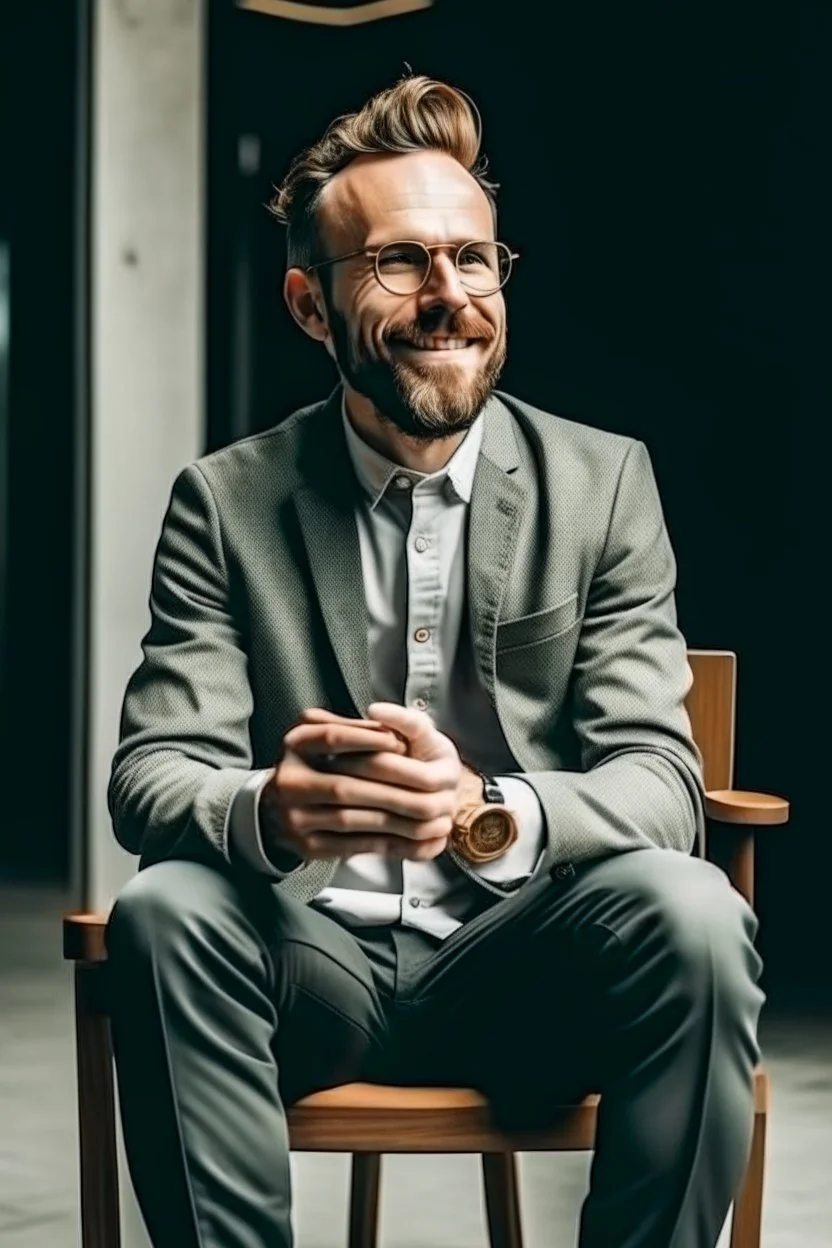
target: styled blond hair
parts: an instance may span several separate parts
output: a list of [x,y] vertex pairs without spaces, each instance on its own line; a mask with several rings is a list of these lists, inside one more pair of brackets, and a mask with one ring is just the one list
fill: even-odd
[[320,258],[317,218],[321,195],[329,181],[356,157],[363,154],[404,154],[419,150],[436,150],[450,154],[473,176],[488,197],[496,223],[496,192],[499,185],[485,180],[488,163],[481,151],[481,127],[478,109],[464,92],[446,83],[420,75],[409,75],[370,98],[359,111],[335,118],[319,141],[295,156],[284,181],[272,200],[271,211],[287,228],[287,266],[305,267]]

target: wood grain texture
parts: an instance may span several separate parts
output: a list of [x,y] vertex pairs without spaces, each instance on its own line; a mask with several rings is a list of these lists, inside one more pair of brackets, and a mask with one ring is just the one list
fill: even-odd
[[774,795],[740,790],[708,790],[706,797],[706,813],[709,819],[723,823],[758,826],[780,825],[788,822],[790,810],[789,802],[785,799]]
[[[521,1151],[569,1151],[593,1148],[599,1096],[593,1093],[578,1105],[563,1105],[557,1124],[542,1132],[509,1134],[498,1131],[491,1124],[487,1099],[473,1089],[408,1087],[353,1083],[309,1095],[288,1109],[290,1144],[294,1151],[409,1153],[501,1153]],[[761,1066],[755,1073],[755,1112],[765,1107],[767,1080]]]
[[730,1248],[760,1248],[768,1118],[770,1101],[770,1081],[766,1073],[758,1069],[755,1087],[755,1114],[750,1155],[745,1180],[735,1203],[732,1219]]
[[288,1110],[289,1141],[294,1151],[412,1153],[482,1153],[586,1149],[593,1147],[598,1096],[591,1096],[579,1106],[565,1107],[562,1123],[544,1132],[509,1135],[496,1130],[491,1123],[487,1099],[474,1090],[457,1088],[420,1088],[354,1083],[317,1093],[298,1102]]
[[693,736],[702,756],[705,788],[720,790],[733,788],[737,660],[734,652],[722,651],[688,650],[688,659],[693,675],[693,684],[686,700],[686,706],[691,722]]

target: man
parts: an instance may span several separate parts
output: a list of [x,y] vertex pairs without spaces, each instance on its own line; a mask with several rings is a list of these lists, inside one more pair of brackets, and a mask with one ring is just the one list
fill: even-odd
[[647,452],[640,443],[553,417],[495,389],[506,353],[505,287],[515,255],[497,239],[493,187],[485,180],[476,115],[460,91],[410,76],[338,122],[292,165],[275,208],[288,227],[287,304],[298,325],[330,354],[341,382],[329,399],[185,468],[175,482],[155,561],[144,659],[128,686],[109,796],[116,834],[143,866],[117,899],[109,925],[115,1044],[130,1170],[154,1244],[286,1248],[293,1242],[285,1107],[307,1092],[355,1079],[477,1086],[489,1096],[495,1121],[509,1128],[545,1126],[563,1101],[600,1089],[599,1140],[580,1229],[583,1248],[714,1245],[748,1159],[759,992],[754,916],[723,874],[696,854],[704,822],[700,764],[683,704],[691,681],[674,607],[675,565]]

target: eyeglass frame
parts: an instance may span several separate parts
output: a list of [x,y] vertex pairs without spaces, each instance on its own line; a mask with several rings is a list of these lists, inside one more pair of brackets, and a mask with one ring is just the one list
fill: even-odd
[[[383,244],[377,248],[361,248],[339,256],[326,259],[304,267],[303,272],[309,273],[327,265],[336,263],[363,255],[373,258],[373,266],[376,279],[382,287],[388,293],[404,298],[421,290],[429,281],[433,271],[433,260],[432,251],[441,249],[454,248],[455,244],[451,243],[424,244],[421,240],[405,239],[397,239]],[[405,244],[418,246],[428,253],[429,265],[426,275],[418,287],[413,291],[406,294],[389,290],[380,277],[378,269],[378,257],[385,248]],[[509,258],[509,268],[505,278],[495,289],[485,292],[472,291],[463,285],[466,292],[477,297],[489,297],[504,288],[512,274],[514,261],[520,258],[520,254],[512,251],[508,245],[500,240],[472,239],[457,246],[454,256],[454,266],[461,279],[457,263],[459,256],[466,247],[470,247],[474,243],[484,243],[498,244],[507,250]]]

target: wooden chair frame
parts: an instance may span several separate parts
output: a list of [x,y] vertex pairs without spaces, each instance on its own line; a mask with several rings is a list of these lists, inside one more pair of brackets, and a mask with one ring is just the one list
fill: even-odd
[[[294,1151],[331,1151],[352,1153],[348,1248],[377,1248],[381,1154],[386,1153],[480,1153],[486,1218],[490,1248],[523,1248],[515,1153],[525,1151],[589,1150],[594,1144],[599,1096],[590,1096],[579,1105],[566,1107],[556,1128],[533,1134],[504,1135],[491,1126],[486,1099],[470,1089],[390,1087],[355,1083],[307,1096],[288,1110],[290,1145]],[[77,913],[64,915],[64,957],[75,962],[75,988],[82,1236],[82,1248],[120,1248],[119,1200],[113,1062],[104,980],[106,913]],[[754,827],[788,822],[789,806],[785,799],[733,789],[736,688],[736,657],[732,652],[692,650],[688,653],[694,679],[687,703],[695,740],[702,754],[707,795],[708,855],[726,870],[735,887],[753,904]],[[734,1205],[730,1248],[760,1248],[765,1153],[770,1091],[768,1074],[759,1066],[755,1072],[754,1122],[751,1151],[746,1175]]]

